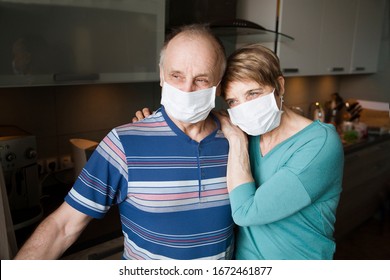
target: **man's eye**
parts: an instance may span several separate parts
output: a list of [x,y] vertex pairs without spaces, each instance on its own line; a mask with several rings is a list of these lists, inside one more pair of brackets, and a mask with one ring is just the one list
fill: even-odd
[[207,85],[209,83],[207,79],[197,79],[195,80],[196,84],[201,85]]

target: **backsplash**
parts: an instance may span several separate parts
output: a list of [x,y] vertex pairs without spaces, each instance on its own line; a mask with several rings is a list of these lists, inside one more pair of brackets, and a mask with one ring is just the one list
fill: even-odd
[[16,125],[37,137],[38,158],[57,157],[71,153],[70,138],[86,138],[99,142],[112,128],[130,121],[136,111],[146,106],[156,108],[160,100],[160,87],[158,83],[134,83],[128,84],[88,85],[75,86],[0,88],[1,107],[0,112],[0,125]]
[[[158,82],[142,83],[118,84],[42,87],[0,88],[1,109],[0,114],[0,125],[15,125],[31,133],[37,137],[37,141],[39,158],[60,157],[71,153],[70,138],[85,138],[99,142],[112,128],[130,121],[136,111],[145,107],[155,109],[160,106],[161,89]],[[387,78],[379,82],[377,77],[383,75],[381,71],[376,75],[362,75],[352,77],[344,76],[329,76],[295,77],[286,78],[286,84],[285,105],[291,107],[301,107],[305,116],[310,117],[310,105],[317,101],[323,104],[329,100],[332,93],[340,92],[341,96],[346,99],[355,97],[388,102],[389,96],[382,85],[387,83]],[[216,106],[218,110],[224,107],[224,102],[218,97]],[[371,89],[375,83],[375,91]],[[357,83],[360,88],[355,88]]]
[[340,78],[337,76],[314,76],[312,77],[297,77],[285,78],[285,89],[286,91],[284,101],[285,99],[285,105],[291,107],[298,107],[302,109],[305,116],[310,118],[310,109],[311,105],[315,102],[326,103],[330,98],[331,94],[338,91],[339,89]]

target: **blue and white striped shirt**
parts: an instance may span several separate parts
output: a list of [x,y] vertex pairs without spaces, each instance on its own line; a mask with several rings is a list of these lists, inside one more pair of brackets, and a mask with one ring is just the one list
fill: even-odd
[[101,142],[84,168],[74,186],[66,198],[66,202],[81,212],[96,218],[102,218],[112,204],[119,204],[124,239],[124,259],[231,259],[233,254],[233,224],[228,194],[226,186],[226,172],[228,153],[228,143],[219,128],[200,142],[193,141],[171,121],[162,107],[150,117],[136,123],[127,124],[113,129]]

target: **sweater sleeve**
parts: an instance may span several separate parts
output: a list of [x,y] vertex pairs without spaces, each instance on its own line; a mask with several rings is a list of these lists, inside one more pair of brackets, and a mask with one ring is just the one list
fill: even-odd
[[269,179],[258,186],[253,182],[243,184],[237,187],[230,193],[230,197],[233,216],[235,223],[241,226],[261,225],[277,221],[287,217],[299,211],[318,200],[326,200],[332,198],[340,193],[343,167],[343,149],[337,134],[328,128],[321,130],[321,135],[313,135],[308,139],[299,141],[299,147],[295,148],[286,162]]

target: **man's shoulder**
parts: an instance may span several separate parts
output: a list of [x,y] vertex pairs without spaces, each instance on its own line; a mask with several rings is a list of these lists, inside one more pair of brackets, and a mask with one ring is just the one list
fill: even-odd
[[119,136],[124,135],[148,135],[166,133],[171,132],[171,130],[164,118],[160,110],[158,110],[148,117],[144,119],[137,122],[134,122],[121,125],[115,128],[115,130]]

